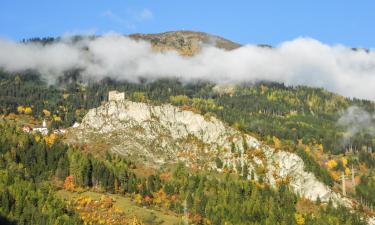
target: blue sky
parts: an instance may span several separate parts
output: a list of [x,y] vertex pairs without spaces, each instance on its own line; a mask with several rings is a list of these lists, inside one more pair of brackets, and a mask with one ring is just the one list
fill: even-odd
[[323,0],[305,1],[301,0],[247,1],[196,0],[182,1],[160,0],[159,1],[131,0],[116,1],[112,0],[63,0],[59,1],[35,0],[0,0],[0,37],[18,40],[25,38],[41,36],[58,36],[68,33],[92,33],[101,34],[109,32],[126,33],[151,33],[183,29],[201,31],[216,34],[243,44],[250,43],[263,43],[275,45],[279,43],[299,37],[311,37],[328,44],[342,44],[353,47],[364,47],[371,48],[375,47],[375,30],[373,24],[375,20],[375,1],[369,0],[356,1],[342,0]]

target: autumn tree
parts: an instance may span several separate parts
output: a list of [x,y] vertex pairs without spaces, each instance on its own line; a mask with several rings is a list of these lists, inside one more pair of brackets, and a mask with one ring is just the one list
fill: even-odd
[[71,176],[67,176],[65,179],[64,184],[64,189],[69,190],[74,190],[75,186],[74,184],[74,180],[73,176],[69,175]]

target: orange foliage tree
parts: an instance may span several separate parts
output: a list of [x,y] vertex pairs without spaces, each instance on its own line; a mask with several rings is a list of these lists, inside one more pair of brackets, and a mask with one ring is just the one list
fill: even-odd
[[64,189],[69,190],[73,190],[75,185],[74,184],[74,179],[72,175],[68,176],[67,176],[64,183]]

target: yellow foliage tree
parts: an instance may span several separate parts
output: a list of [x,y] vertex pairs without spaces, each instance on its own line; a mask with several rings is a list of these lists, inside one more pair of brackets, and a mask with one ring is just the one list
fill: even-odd
[[61,121],[61,117],[56,115],[53,115],[53,117],[54,121],[59,122]]
[[310,153],[311,151],[311,149],[307,144],[304,149],[306,151],[304,152]]
[[45,140],[46,143],[50,146],[52,146],[54,144],[58,137],[56,134],[52,133],[52,134],[45,136],[44,140]]
[[324,148],[322,144],[318,144],[317,147],[318,150],[322,152],[324,151]]
[[350,175],[351,172],[349,168],[345,168],[345,173],[347,176]]
[[135,101],[144,102],[146,102],[147,99],[145,93],[143,92],[134,92],[133,95],[133,99],[134,97]]
[[48,117],[51,115],[50,111],[46,110],[48,109],[44,109],[42,110],[45,116]]
[[275,149],[277,149],[281,148],[281,143],[280,139],[276,138],[278,137],[273,136],[272,140],[273,139]]
[[40,141],[41,137],[38,135],[37,135],[34,137],[36,142],[38,143]]
[[330,159],[327,163],[327,167],[330,169],[332,169],[336,167],[337,166],[337,162],[333,159],[331,161]]
[[340,174],[334,171],[332,171],[331,170],[330,175],[335,181],[338,181],[340,178]]
[[26,114],[31,114],[32,112],[32,108],[30,107],[25,107],[24,112]]
[[160,204],[164,202],[164,204],[167,200],[167,196],[163,188],[161,188],[158,192],[154,194],[154,203],[159,204]]
[[190,99],[189,98],[188,96],[184,95],[180,95],[176,96],[172,96],[170,97],[170,101],[175,104],[180,104],[184,105],[188,104]]
[[25,109],[23,106],[18,106],[17,109],[18,113],[23,113]]
[[142,204],[142,196],[140,194],[136,194],[134,199],[137,204]]
[[295,220],[298,225],[304,225],[305,224],[305,220],[301,214],[297,213],[295,215]]

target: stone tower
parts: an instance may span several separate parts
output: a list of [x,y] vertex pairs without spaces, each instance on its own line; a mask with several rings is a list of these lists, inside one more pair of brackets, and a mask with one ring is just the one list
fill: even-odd
[[108,96],[108,101],[117,101],[124,100],[125,98],[125,93],[123,92],[119,92],[115,90],[116,91],[109,91]]

